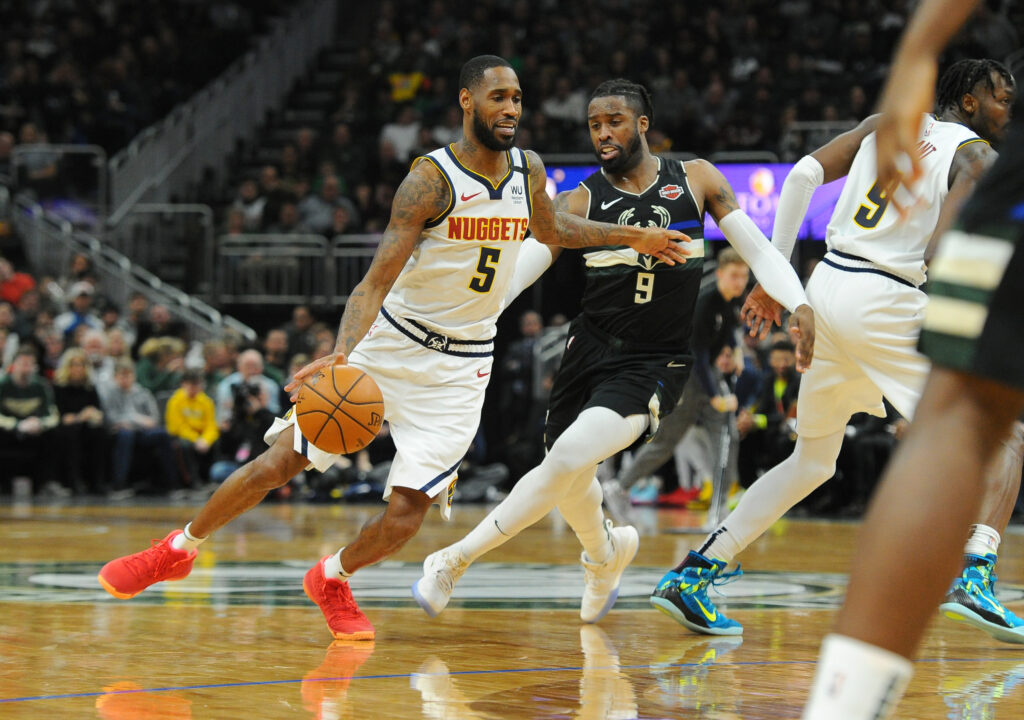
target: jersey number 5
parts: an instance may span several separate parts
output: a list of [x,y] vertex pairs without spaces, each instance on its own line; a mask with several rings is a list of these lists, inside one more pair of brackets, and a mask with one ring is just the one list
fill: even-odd
[[635,304],[641,304],[649,302],[652,298],[653,294],[653,286],[655,275],[649,272],[638,272],[637,277],[636,292],[634,298]]
[[497,248],[483,247],[480,250],[480,255],[476,270],[476,274],[471,280],[469,284],[470,289],[479,293],[486,293],[490,291],[496,274],[496,267],[500,257],[501,250]]
[[889,198],[885,192],[876,181],[867,193],[867,199],[874,207],[869,207],[863,203],[859,208],[854,217],[854,222],[862,228],[869,229],[876,227],[880,221],[886,210],[889,203]]

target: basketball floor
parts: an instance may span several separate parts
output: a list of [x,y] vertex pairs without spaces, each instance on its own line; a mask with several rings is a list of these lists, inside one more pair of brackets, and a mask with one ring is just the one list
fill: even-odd
[[[155,586],[132,600],[115,600],[99,588],[94,576],[107,559],[141,549],[190,518],[192,508],[180,505],[12,505],[9,500],[0,506],[0,719],[99,718],[104,720],[359,719],[659,718],[756,719],[798,718],[811,680],[818,648],[841,598],[858,525],[785,520],[740,557],[747,574],[722,590],[729,613],[746,626],[742,638],[713,638],[691,634],[648,606],[646,597],[662,573],[703,536],[674,532],[703,522],[697,513],[650,510],[641,515],[641,547],[624,578],[617,606],[598,625],[582,625],[577,614],[582,581],[577,539],[552,516],[472,566],[457,587],[449,609],[432,621],[415,604],[409,592],[426,554],[462,536],[488,509],[482,506],[456,505],[452,524],[431,513],[420,535],[391,560],[358,573],[351,582],[355,596],[378,630],[375,643],[333,643],[319,611],[302,593],[301,578],[312,562],[349,539],[381,506],[263,505],[229,525],[203,546],[190,578]],[[937,616],[930,629],[913,681],[897,716],[922,720],[1024,718],[1024,646],[1005,645]],[[1018,614],[1024,612],[1024,538],[1011,529],[1003,545],[998,593]]]

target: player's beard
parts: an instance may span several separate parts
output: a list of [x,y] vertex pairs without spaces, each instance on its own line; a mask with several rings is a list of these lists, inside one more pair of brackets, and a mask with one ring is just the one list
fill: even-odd
[[616,146],[619,150],[619,154],[608,160],[602,159],[599,148],[594,151],[603,170],[615,174],[622,174],[631,170],[639,164],[643,157],[641,150],[642,146],[640,134],[637,130],[633,135],[627,147]]
[[[512,148],[515,142],[516,133],[508,140],[499,139],[495,134],[493,128],[487,126],[486,124],[475,110],[472,119],[474,134],[479,142],[487,149],[498,152],[502,152]],[[518,131],[518,125],[514,130]]]

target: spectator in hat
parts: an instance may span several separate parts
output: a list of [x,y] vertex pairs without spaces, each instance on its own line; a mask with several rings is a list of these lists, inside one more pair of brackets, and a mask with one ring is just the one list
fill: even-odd
[[79,281],[72,284],[68,291],[68,310],[54,318],[54,328],[68,341],[74,337],[79,327],[83,325],[90,328],[102,329],[102,322],[93,309],[93,298],[95,290],[92,284],[86,281]]

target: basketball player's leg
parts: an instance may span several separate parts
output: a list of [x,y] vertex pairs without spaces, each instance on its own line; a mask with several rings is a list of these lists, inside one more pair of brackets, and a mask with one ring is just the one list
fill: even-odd
[[293,433],[297,431],[293,424],[282,431],[268,448],[258,456],[234,471],[218,488],[196,515],[189,525],[190,534],[197,538],[205,538],[232,520],[260,503],[269,492],[286,484],[309,464],[309,459],[293,450]]
[[191,523],[187,524],[184,530],[173,530],[159,543],[146,550],[116,559],[104,565],[98,576],[99,582],[110,594],[123,599],[131,598],[156,582],[181,579],[188,575],[197,553],[196,548],[213,532],[256,505],[272,490],[283,485],[309,464],[309,460],[293,450],[293,424],[279,432],[267,450],[232,473],[209,499]]
[[[606,600],[599,591],[612,582],[608,592],[615,590],[621,571],[633,556],[638,542],[635,529],[601,527],[604,518],[600,506],[600,487],[594,478],[594,470],[599,462],[627,447],[644,433],[648,421],[645,415],[623,416],[607,407],[591,407],[584,410],[555,441],[544,460],[519,480],[507,497],[461,540],[428,556],[424,563],[424,575],[413,587],[413,595],[424,610],[434,617],[446,606],[457,581],[472,562],[534,524],[562,502],[578,481],[579,493],[589,498],[588,513],[570,513],[588,559],[590,551],[599,556],[628,556],[624,564],[615,562],[611,573],[598,572],[601,580],[584,594],[583,619],[592,623],[607,611]],[[623,536],[621,543],[613,533]]]
[[404,487],[394,487],[385,510],[365,523],[355,540],[344,547],[339,557],[344,574],[351,574],[363,567],[376,563],[395,553],[418,532],[434,498],[420,491]]
[[471,562],[492,549],[502,544],[538,521],[559,504],[581,476],[592,474],[597,464],[632,444],[647,427],[647,417],[641,414],[623,417],[613,410],[603,407],[591,407],[584,410],[574,422],[559,436],[542,462],[518,481],[507,497],[458,544],[463,555]]
[[[884,474],[865,521],[851,573],[849,588],[833,634],[826,638],[805,718],[862,717],[887,717],[878,710],[898,700],[912,673],[908,659],[914,656],[926,626],[958,567],[964,532],[979,508],[984,472],[1024,405],[1024,393],[1002,384],[937,366],[930,376],[915,419]],[[864,714],[853,714],[849,708],[864,708]],[[899,598],[898,613],[892,598]],[[845,682],[834,681],[842,673]]]

